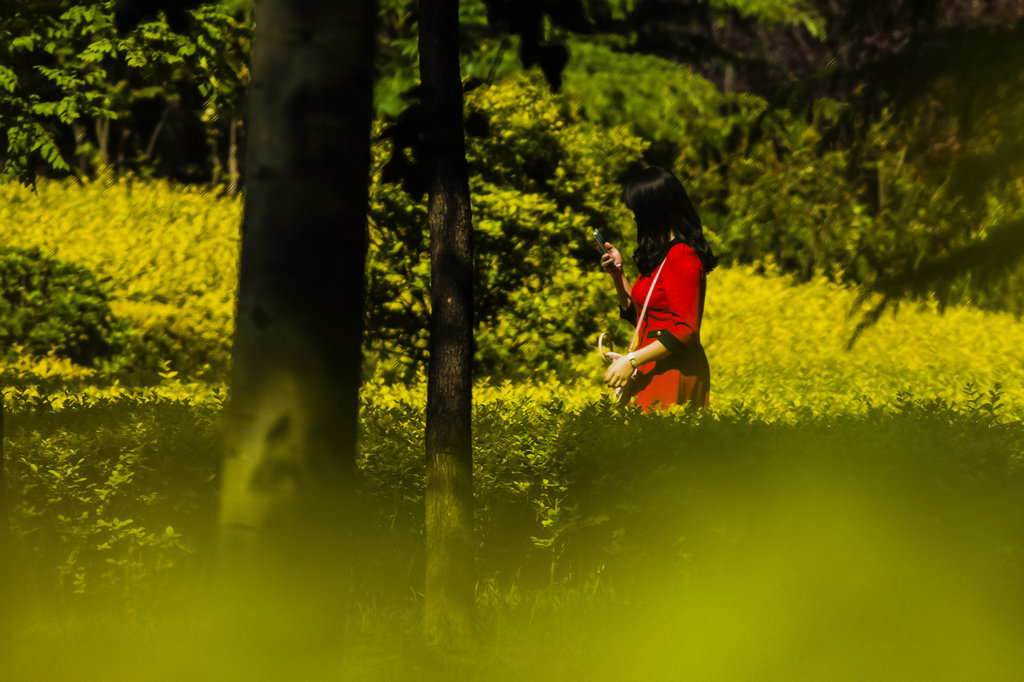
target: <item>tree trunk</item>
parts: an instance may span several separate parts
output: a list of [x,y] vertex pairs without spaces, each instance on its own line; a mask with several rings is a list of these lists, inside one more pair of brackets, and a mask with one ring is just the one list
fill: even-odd
[[220,146],[221,132],[215,124],[209,128],[208,136],[208,140],[211,150],[211,179],[210,183],[211,189],[216,189],[220,182],[223,171],[223,165],[220,158]]
[[237,115],[232,115],[230,124],[229,135],[228,174],[229,181],[227,191],[228,197],[236,197],[239,187],[238,139],[238,131],[241,124],[241,118]]
[[153,158],[155,151],[157,142],[162,131],[172,105],[168,102],[164,108],[158,121],[148,141],[144,155],[148,163],[153,164]]
[[426,141],[429,184],[429,225],[431,236],[431,300],[430,353],[426,418],[426,565],[424,627],[428,638],[436,643],[457,644],[472,632],[474,598],[471,421],[472,392],[471,373],[473,315],[472,302],[472,250],[470,202],[463,125],[463,104],[458,47],[458,0],[423,0],[420,5],[419,26],[420,74],[427,114]]
[[82,124],[76,122],[72,124],[72,129],[75,141],[75,155],[77,158],[78,171],[81,176],[88,176],[89,172],[89,161],[81,150],[87,141],[86,130]]
[[95,122],[98,149],[99,151],[99,161],[102,166],[109,166],[111,162],[109,148],[110,126],[110,119],[97,118]]
[[[337,606],[345,581],[346,530],[354,473],[363,310],[375,6],[373,0],[257,0],[249,107],[249,136],[237,316],[220,501],[220,585],[232,605],[272,619],[278,629],[291,619],[301,625]],[[340,628],[340,613],[331,612],[333,627]]]
[[117,155],[116,165],[119,172],[125,169],[126,163],[126,147],[130,136],[130,132],[125,122],[118,125],[119,132],[118,136]]

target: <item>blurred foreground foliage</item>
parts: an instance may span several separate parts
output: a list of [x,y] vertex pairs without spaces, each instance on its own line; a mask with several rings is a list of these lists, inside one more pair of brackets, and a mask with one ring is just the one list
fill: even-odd
[[[1017,642],[1024,629],[1024,526],[1024,426],[1008,414],[998,387],[971,387],[955,402],[903,393],[862,413],[806,415],[798,421],[754,415],[742,406],[694,414],[681,409],[654,415],[617,411],[592,392],[521,384],[481,388],[474,414],[478,595],[481,655],[445,663],[415,654],[423,559],[423,408],[417,392],[375,387],[363,402],[355,570],[337,581],[352,606],[346,614],[331,614],[327,640],[311,614],[308,628],[268,635],[279,645],[253,651],[251,643],[227,641],[205,607],[212,556],[222,395],[177,395],[171,381],[165,393],[56,399],[56,390],[7,389],[7,469],[14,529],[17,647],[2,663],[11,679],[53,679],[100,674],[107,680],[136,679],[155,663],[174,675],[228,666],[229,678],[282,673],[295,663],[282,647],[302,645],[309,679],[329,679],[336,666],[363,671],[358,679],[494,679],[577,679],[588,674],[604,679],[671,679],[688,673],[708,680],[755,679],[767,668],[801,679],[869,679],[877,666],[899,670],[901,679],[955,680],[976,669],[1005,680],[1024,667]],[[57,631],[63,656],[39,656]],[[736,647],[748,653],[738,658],[723,655]]]

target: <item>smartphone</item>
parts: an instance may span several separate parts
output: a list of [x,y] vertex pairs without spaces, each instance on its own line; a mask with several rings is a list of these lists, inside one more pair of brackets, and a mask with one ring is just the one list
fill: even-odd
[[606,241],[600,231],[596,228],[593,228],[593,235],[595,239],[596,239],[601,250],[605,255],[610,253],[605,246]]

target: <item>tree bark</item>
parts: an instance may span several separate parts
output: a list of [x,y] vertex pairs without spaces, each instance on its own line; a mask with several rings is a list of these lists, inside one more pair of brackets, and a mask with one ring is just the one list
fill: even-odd
[[85,145],[87,138],[85,127],[80,123],[77,122],[72,124],[72,129],[75,141],[75,155],[77,158],[77,162],[79,174],[83,177],[89,175],[89,161],[80,149]]
[[109,166],[111,162],[109,148],[110,126],[110,119],[97,118],[95,124],[99,156],[99,161],[102,166]]
[[425,128],[429,185],[428,221],[431,235],[431,315],[426,426],[426,562],[424,628],[428,639],[440,644],[456,644],[472,633],[474,594],[474,559],[471,431],[472,386],[471,373],[473,316],[472,297],[472,249],[470,201],[463,124],[463,98],[458,50],[458,0],[423,0],[420,5],[419,24],[420,73],[427,119]]
[[[300,625],[337,607],[345,582],[348,516],[355,466],[362,337],[375,4],[372,0],[257,0],[248,119],[247,183],[242,230],[239,290],[220,502],[220,588],[239,599],[247,613],[262,612],[280,629],[290,614]],[[331,621],[337,629],[340,612]]]
[[239,191],[238,131],[241,124],[241,117],[237,115],[232,115],[229,130],[228,176],[228,184],[227,193],[229,197],[235,197]]
[[210,185],[211,189],[216,189],[220,182],[223,171],[223,165],[220,158],[220,146],[221,132],[215,123],[208,129],[208,140],[211,150],[210,163],[211,161],[211,178]]
[[147,162],[153,164],[153,157],[156,147],[157,142],[161,133],[172,105],[168,102],[164,108],[158,121],[152,133],[151,134],[144,153]]

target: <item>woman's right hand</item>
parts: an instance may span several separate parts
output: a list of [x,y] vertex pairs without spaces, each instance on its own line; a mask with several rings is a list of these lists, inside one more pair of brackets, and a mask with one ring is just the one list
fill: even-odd
[[604,271],[610,274],[615,274],[622,271],[622,259],[621,255],[615,247],[607,241],[604,245],[608,252],[602,255],[601,260],[601,266]]

